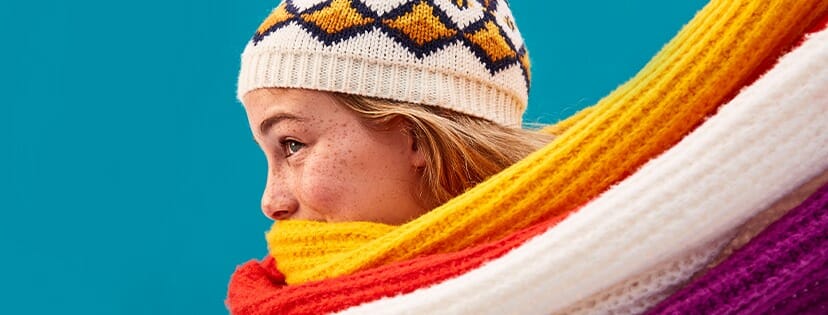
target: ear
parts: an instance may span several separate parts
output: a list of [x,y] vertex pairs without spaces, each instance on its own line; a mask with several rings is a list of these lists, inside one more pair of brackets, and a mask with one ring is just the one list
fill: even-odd
[[426,165],[426,160],[425,155],[419,140],[414,133],[412,124],[406,120],[402,125],[404,134],[405,134],[407,140],[408,148],[410,148],[409,154],[410,156],[410,161],[413,167],[418,168],[424,168]]

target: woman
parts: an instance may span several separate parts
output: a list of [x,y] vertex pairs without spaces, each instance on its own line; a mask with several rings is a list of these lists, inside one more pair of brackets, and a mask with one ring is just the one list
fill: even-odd
[[[402,224],[432,209],[521,159],[550,141],[552,136],[519,128],[528,93],[528,65],[522,41],[506,4],[492,1],[487,8],[482,3],[445,1],[411,2],[382,15],[382,22],[371,7],[356,1],[334,1],[328,6],[299,15],[301,5],[287,0],[277,7],[259,29],[244,54],[239,85],[239,95],[245,107],[254,137],[268,157],[268,181],[262,200],[262,211],[273,220],[298,219],[325,221],[368,221],[392,224]],[[477,26],[459,27],[477,17]],[[346,39],[351,39],[351,45],[336,45]]]
[[[516,129],[525,106],[529,76],[528,56],[505,1],[286,1],[274,10],[255,34],[243,53],[239,89],[255,137],[268,157],[268,179],[261,210],[278,221],[267,235],[270,253],[264,263],[250,262],[234,274],[228,302],[234,312],[264,313],[336,311],[359,303],[342,299],[358,294],[360,303],[429,286],[475,268],[547,229],[676,143],[758,76],[761,65],[775,60],[801,38],[805,28],[826,12],[825,3],[778,6],[755,5],[732,11],[723,2],[710,5],[639,76],[594,107],[546,130],[560,135],[554,144],[529,154],[550,139]],[[736,46],[727,40],[754,34]],[[571,300],[590,291],[569,290]],[[395,280],[380,290],[383,277]],[[567,301],[561,294],[555,301]]]

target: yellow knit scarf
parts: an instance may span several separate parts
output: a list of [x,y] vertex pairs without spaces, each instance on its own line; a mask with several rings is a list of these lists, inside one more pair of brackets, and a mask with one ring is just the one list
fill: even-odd
[[266,235],[269,249],[289,285],[329,278],[423,255],[451,252],[498,239],[542,221],[567,215],[634,171],[648,160],[670,148],[754,78],[764,63],[773,61],[782,48],[792,45],[805,28],[828,9],[828,0],[722,0],[711,2],[633,78],[596,104],[543,131],[559,135],[552,143],[459,196],[415,220],[400,226],[361,222],[343,223],[327,223],[296,221],[277,221]]

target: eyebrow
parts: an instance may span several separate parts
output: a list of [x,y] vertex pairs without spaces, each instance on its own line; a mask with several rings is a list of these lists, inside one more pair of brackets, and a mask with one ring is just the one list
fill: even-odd
[[290,120],[300,122],[304,122],[307,120],[291,114],[283,113],[277,113],[265,119],[261,122],[259,126],[259,130],[261,134],[266,134],[271,127],[283,121]]

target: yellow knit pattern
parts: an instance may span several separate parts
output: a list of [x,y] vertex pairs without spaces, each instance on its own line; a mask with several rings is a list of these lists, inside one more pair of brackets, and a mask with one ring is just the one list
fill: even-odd
[[303,19],[315,24],[329,34],[337,33],[346,29],[367,24],[373,22],[372,18],[363,16],[352,7],[350,0],[333,0],[330,5],[318,11],[311,13],[302,15]]
[[436,17],[434,13],[434,8],[425,2],[421,2],[413,7],[412,11],[395,19],[390,19],[383,21],[386,25],[401,32],[406,35],[419,45],[423,45],[438,39],[454,36],[457,32],[457,30],[449,28]]
[[645,162],[671,147],[749,82],[761,64],[775,59],[778,49],[792,44],[813,21],[828,10],[828,0],[787,1],[781,0],[714,0],[698,13],[638,74],[595,105],[554,126],[546,128],[546,132],[561,134],[552,143],[516,164],[414,221],[395,227],[372,223],[326,223],[287,221],[276,222],[267,236],[269,247],[288,283],[293,284],[339,276],[393,262],[424,255],[449,252],[496,240],[541,221],[566,215],[632,173]]
[[500,31],[493,21],[485,22],[485,27],[477,32],[470,34],[465,34],[466,38],[483,48],[486,53],[493,62],[498,62],[508,57],[517,57],[517,53],[513,50],[510,47],[504,38],[500,35]]
[[[292,87],[384,98],[439,107],[486,119],[506,127],[519,127],[528,99],[530,64],[524,42],[506,1],[449,1],[443,0],[387,1],[343,0],[315,1],[281,0],[259,26],[243,52],[236,93],[239,99],[252,90],[267,87]],[[335,75],[317,75],[328,72]]]

